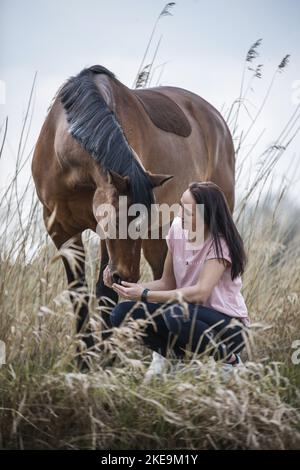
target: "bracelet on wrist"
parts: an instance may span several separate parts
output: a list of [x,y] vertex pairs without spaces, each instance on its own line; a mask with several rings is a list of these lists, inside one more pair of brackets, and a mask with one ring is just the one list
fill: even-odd
[[147,302],[147,293],[148,293],[150,289],[146,288],[142,291],[141,297],[141,301],[146,302]]

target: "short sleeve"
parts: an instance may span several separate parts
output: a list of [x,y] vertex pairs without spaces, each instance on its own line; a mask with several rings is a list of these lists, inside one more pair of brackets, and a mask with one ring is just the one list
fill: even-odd
[[[225,259],[231,264],[232,262],[231,257],[228,246],[224,238],[221,237],[220,240],[223,256],[222,255],[220,252],[220,257]],[[217,253],[215,247],[213,242],[209,250],[205,259],[207,260],[209,259],[213,259],[218,258]]]

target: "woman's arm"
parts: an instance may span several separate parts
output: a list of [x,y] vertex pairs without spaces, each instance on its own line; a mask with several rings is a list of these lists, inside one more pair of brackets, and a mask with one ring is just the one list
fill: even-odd
[[147,295],[147,300],[150,302],[164,302],[170,300],[175,300],[179,298],[180,293],[187,302],[202,304],[206,302],[212,291],[212,290],[223,274],[227,266],[224,266],[222,262],[217,259],[210,259],[205,262],[200,274],[197,282],[195,285],[164,291],[149,291]]
[[169,249],[168,249],[164,264],[163,273],[161,278],[153,281],[147,282],[139,283],[139,285],[152,291],[163,291],[173,289],[176,287],[176,283],[173,270],[173,265],[172,254]]
[[223,263],[215,259],[210,259],[205,262],[196,284],[191,286],[164,291],[149,291],[147,295],[147,300],[150,302],[165,302],[169,300],[175,300],[179,298],[180,292],[186,302],[204,304],[210,295],[212,290],[219,280],[224,272],[226,268]]
[[[201,304],[206,302],[211,293],[212,290],[219,280],[227,267],[222,262],[217,259],[210,259],[205,262],[200,274],[197,282],[195,285],[181,288],[164,290],[150,290],[147,295],[147,300],[150,302],[166,302],[170,300],[177,300],[181,294],[184,300],[188,302]],[[113,284],[113,288],[122,296],[128,299],[139,300],[142,291],[141,286],[133,283],[122,282],[122,285]]]

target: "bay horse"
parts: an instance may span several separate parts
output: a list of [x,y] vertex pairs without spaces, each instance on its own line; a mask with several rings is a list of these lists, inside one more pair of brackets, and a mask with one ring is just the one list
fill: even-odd
[[[32,163],[32,173],[38,197],[42,203],[45,226],[58,250],[68,241],[74,240],[82,255],[77,258],[76,269],[72,268],[68,257],[62,257],[70,289],[70,294],[76,316],[76,331],[83,334],[86,347],[91,349],[94,344],[89,324],[87,294],[85,303],[79,303],[77,293],[86,286],[84,248],[81,235],[86,229],[97,230],[97,218],[94,208],[107,202],[117,208],[118,195],[127,195],[129,202],[140,202],[148,207],[153,203],[171,205],[178,202],[182,193],[191,181],[212,181],[219,185],[225,194],[231,212],[233,212],[235,199],[235,152],[230,132],[220,113],[208,102],[193,92],[175,86],[161,86],[143,89],[130,89],[117,79],[114,73],[101,65],[94,65],[67,79],[58,90],[49,107],[35,147]],[[100,271],[96,286],[96,294],[100,305],[108,305],[102,300],[109,297],[114,303],[118,301],[117,293],[103,284],[103,271],[108,264],[115,281],[126,280],[130,282],[138,282],[140,275],[140,263],[141,249],[151,268],[154,280],[161,277],[167,250],[166,239],[101,239]],[[108,314],[104,309],[101,315],[103,326],[102,338],[106,339],[105,330],[109,324]]]

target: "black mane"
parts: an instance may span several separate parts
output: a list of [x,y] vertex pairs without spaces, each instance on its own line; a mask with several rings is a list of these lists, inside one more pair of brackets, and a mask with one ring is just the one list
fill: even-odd
[[69,125],[69,131],[72,135],[95,160],[104,168],[114,170],[123,176],[128,175],[130,181],[133,203],[143,203],[148,209],[154,201],[151,181],[135,157],[128,143],[122,128],[102,96],[94,81],[94,74],[102,73],[107,75],[112,79],[116,78],[112,72],[100,65],[96,65],[84,69],[77,75],[68,79],[59,91],[58,95],[64,107]]

